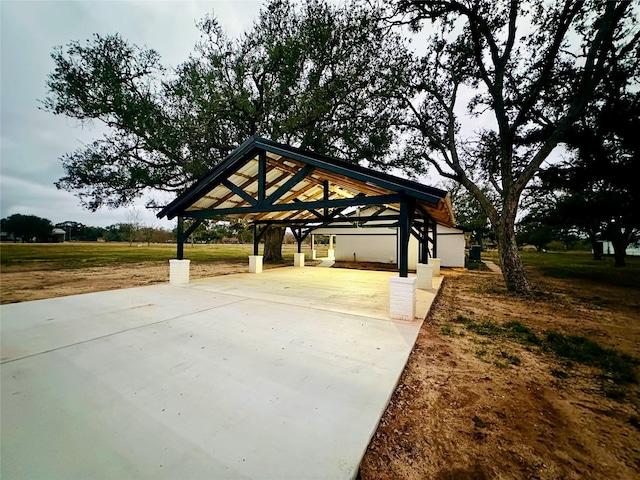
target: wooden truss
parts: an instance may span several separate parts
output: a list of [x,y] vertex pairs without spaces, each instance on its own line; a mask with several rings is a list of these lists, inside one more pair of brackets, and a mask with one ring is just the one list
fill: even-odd
[[[271,224],[289,226],[297,240],[299,252],[305,238],[316,229],[330,225],[334,228],[371,227],[398,227],[400,240],[399,263],[400,276],[407,276],[409,238],[412,233],[420,243],[419,261],[424,262],[429,255],[437,256],[437,224],[452,225],[453,221],[450,200],[447,192],[339,160],[276,143],[259,137],[251,137],[208,174],[161,211],[157,217],[178,218],[178,258],[182,260],[184,253],[184,242],[203,220],[215,218],[239,219],[254,226],[254,254],[257,254],[259,241]],[[360,206],[376,212],[364,217],[353,214]],[[184,232],[183,218],[195,219],[194,223]]]

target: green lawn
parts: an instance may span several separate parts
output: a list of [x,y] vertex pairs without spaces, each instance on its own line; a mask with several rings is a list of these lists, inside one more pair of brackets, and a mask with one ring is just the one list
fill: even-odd
[[[595,281],[625,287],[640,288],[640,257],[627,256],[627,266],[622,268],[615,268],[612,256],[606,256],[600,261],[594,260],[591,252],[577,251],[568,252],[520,252],[525,268],[529,270],[535,270],[545,276],[556,278],[572,278]],[[483,259],[492,260],[499,265],[499,257],[496,251],[482,253]]]
[[[153,244],[149,246],[135,243],[131,246],[127,243],[78,243],[72,242],[57,244],[21,244],[3,243],[0,247],[0,263],[3,267],[10,266],[19,266],[23,270],[40,269],[70,269],[113,265],[118,264],[149,262],[163,262],[176,257],[176,244]],[[194,245],[186,244],[185,249],[185,258],[201,263],[215,263],[219,262],[236,263],[247,263],[247,255],[253,254],[253,246],[248,244],[242,245]],[[294,245],[283,246],[283,255],[286,262],[293,262]],[[302,250],[308,252],[308,246]]]

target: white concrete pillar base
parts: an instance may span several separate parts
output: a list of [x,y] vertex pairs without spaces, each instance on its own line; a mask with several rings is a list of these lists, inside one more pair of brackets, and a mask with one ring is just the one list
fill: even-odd
[[429,289],[433,288],[433,266],[425,264],[419,263],[416,269],[417,277],[417,281],[416,286],[420,289]]
[[169,259],[170,269],[170,285],[185,285],[189,284],[190,276],[190,260],[186,259],[181,260],[175,259]]
[[303,267],[305,266],[304,259],[305,254],[303,253],[294,253],[294,266],[297,267]]
[[417,279],[414,277],[390,277],[390,318],[393,320],[413,321],[415,317],[417,293],[416,287]]
[[263,256],[259,255],[256,256],[254,255],[248,257],[249,259],[249,273],[261,273],[263,270]]
[[312,255],[312,260],[316,260],[317,251],[315,249],[311,251]]
[[441,275],[440,271],[441,263],[441,259],[439,258],[429,258],[428,260],[428,264],[433,266],[433,276],[436,277]]
[[327,257],[332,260],[335,260],[335,250],[333,249],[328,249],[328,252]]

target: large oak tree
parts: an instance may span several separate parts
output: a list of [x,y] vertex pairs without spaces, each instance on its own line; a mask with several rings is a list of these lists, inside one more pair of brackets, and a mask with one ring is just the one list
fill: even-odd
[[505,281],[509,290],[522,293],[531,291],[518,253],[514,226],[524,189],[561,140],[565,132],[582,116],[595,88],[603,78],[609,53],[633,41],[633,12],[629,1],[608,2],[568,0],[551,2],[541,1],[479,2],[475,0],[400,0],[391,16],[396,24],[408,25],[422,36],[426,52],[416,67],[413,84],[405,92],[406,105],[410,113],[405,125],[409,134],[404,157],[399,162],[416,171],[432,164],[441,175],[458,181],[478,200],[489,219],[498,244]]
[[[289,0],[270,0],[251,29],[238,39],[228,38],[213,16],[201,20],[202,39],[189,59],[173,71],[164,67],[157,52],[132,45],[117,35],[95,38],[86,42],[75,41],[54,50],[55,71],[48,77],[48,96],[42,104],[46,110],[84,121],[102,121],[109,129],[107,136],[61,158],[66,175],[57,182],[58,187],[75,192],[88,209],[126,205],[149,188],[180,193],[251,135],[255,134],[354,162],[380,162],[393,144],[392,128],[402,109],[389,93],[403,77],[407,55],[397,34],[381,33],[377,12],[356,2],[334,7],[320,0],[307,0],[300,5]],[[266,259],[278,260],[284,230],[276,227],[267,238]]]

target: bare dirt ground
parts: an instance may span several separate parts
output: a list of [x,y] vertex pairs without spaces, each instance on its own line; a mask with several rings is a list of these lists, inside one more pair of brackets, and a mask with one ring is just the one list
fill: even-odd
[[[448,272],[442,290],[423,327],[398,387],[363,460],[360,473],[362,479],[525,479],[640,479],[640,390],[637,384],[625,386],[625,397],[617,400],[604,396],[601,372],[592,367],[564,362],[550,352],[541,352],[505,338],[494,339],[476,335],[451,321],[460,315],[477,320],[488,319],[499,324],[516,320],[537,332],[556,330],[567,334],[588,336],[604,347],[617,348],[638,358],[640,354],[640,297],[637,290],[596,286],[588,282],[535,278],[545,292],[522,303],[506,293],[501,275],[490,272]],[[518,359],[512,365],[504,359]]]
[[[19,265],[2,267],[1,284],[1,304],[42,299],[86,293],[155,284],[169,281],[169,269],[166,263],[153,264],[148,262],[144,263],[90,268],[62,270],[37,270],[25,269]],[[210,264],[194,263],[190,270],[190,277],[194,279],[229,274],[247,272],[248,268],[246,264],[232,263],[214,263]],[[264,268],[272,268],[272,265],[265,265]]]

